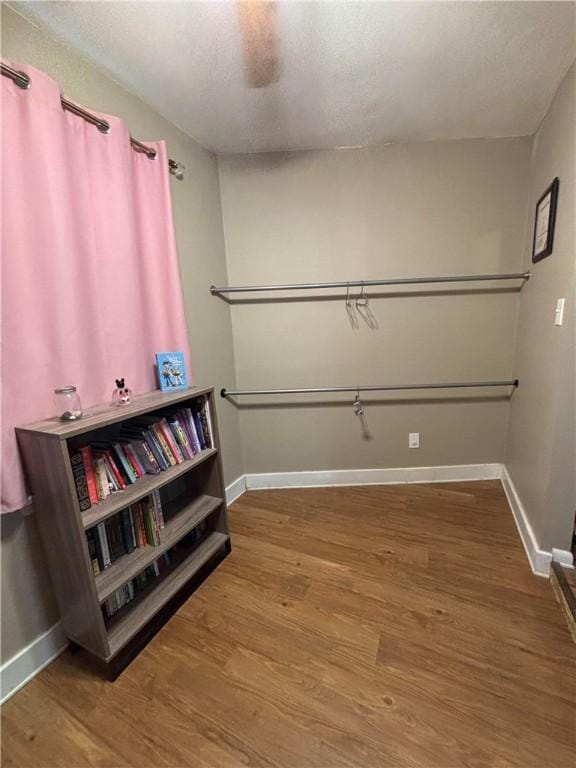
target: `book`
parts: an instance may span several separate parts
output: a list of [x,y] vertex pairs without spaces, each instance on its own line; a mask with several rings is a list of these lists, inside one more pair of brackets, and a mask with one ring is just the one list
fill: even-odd
[[161,447],[156,437],[149,428],[150,422],[145,423],[131,422],[122,426],[121,433],[123,437],[131,441],[136,440],[144,443],[153,456],[160,469],[164,469],[169,468],[170,464],[163,455]]
[[160,529],[164,528],[165,524],[162,507],[160,492],[157,488],[151,495],[153,504],[158,518]]
[[178,463],[173,453],[161,427],[161,417],[152,415],[141,417],[133,422],[137,427],[149,430],[151,436],[162,458],[162,463],[166,469],[176,465]]
[[117,486],[121,490],[127,487],[127,484],[119,469],[113,456],[111,451],[107,449],[103,452],[107,465],[112,472],[115,478]]
[[186,416],[186,422],[188,426],[192,439],[192,444],[195,454],[200,452],[202,450],[191,408],[188,407],[183,410]]
[[140,547],[147,547],[147,540],[145,528],[144,523],[142,506],[139,501],[135,506],[135,524],[137,524],[137,532],[139,544]]
[[177,464],[176,458],[172,452],[161,427],[159,422],[155,422],[150,425],[152,434],[154,435],[160,447],[161,452],[168,464],[168,468]]
[[109,483],[104,460],[102,457],[94,458],[94,469],[97,489],[99,500],[103,500],[107,498],[110,493]]
[[208,396],[204,396],[204,410],[206,417],[208,433],[208,440],[210,448],[214,448],[213,429],[212,425],[211,412]]
[[96,539],[94,529],[89,529],[86,533],[89,554],[94,574],[96,577],[100,572],[100,563],[98,553],[98,548],[96,543]]
[[178,445],[176,438],[169,425],[166,418],[162,418],[159,423],[159,425],[170,448],[170,449],[178,464],[182,463],[184,461],[184,457]]
[[132,444],[128,442],[123,442],[122,446],[124,453],[128,460],[132,469],[137,476],[139,478],[144,476],[145,472],[132,448]]
[[111,562],[113,562],[126,553],[123,537],[122,523],[119,513],[110,518],[106,522],[106,531]]
[[178,418],[176,417],[169,417],[167,420],[169,426],[185,459],[192,459],[194,455],[193,451],[186,434]]
[[124,509],[119,514],[121,522],[122,536],[125,552],[128,554],[133,551],[136,546],[133,536],[133,527],[131,521],[130,509]]
[[155,474],[160,473],[161,469],[153,453],[145,440],[135,440],[131,442],[132,448],[145,472],[148,474]]
[[72,454],[70,458],[79,506],[81,512],[85,511],[91,508],[91,504],[85,469],[81,451],[77,451]]
[[92,451],[90,446],[82,446],[79,450],[82,457],[91,504],[98,504],[99,499],[94,470]]
[[197,416],[197,425],[199,422],[201,434],[199,436],[204,448],[211,448],[211,437],[208,426],[208,421],[206,413],[207,410],[205,398],[201,397],[196,400],[193,407],[194,411]]
[[193,408],[192,415],[193,419],[201,450],[205,450],[207,446],[205,441],[200,414],[197,408]]
[[179,409],[175,415],[179,422],[186,436],[191,454],[194,456],[198,451],[195,445],[194,439],[190,429],[187,416],[184,409]]
[[165,457],[160,444],[152,430],[145,430],[145,438],[148,445],[152,451],[161,469],[167,469],[171,466],[169,460]]
[[112,444],[114,454],[117,458],[125,474],[128,479],[129,483],[133,483],[137,480],[137,476],[134,471],[131,467],[130,463],[124,453],[122,445],[118,441]]
[[188,388],[188,383],[185,364],[184,354],[181,352],[164,352],[162,353],[156,353],[156,364],[159,386],[162,391],[176,391]]
[[105,456],[103,456],[102,459],[108,483],[110,493],[116,492],[121,489],[116,480],[116,478],[109,465],[107,461]]
[[102,561],[102,568],[105,569],[111,565],[111,561],[106,532],[106,527],[104,522],[98,523],[97,530],[98,538]]

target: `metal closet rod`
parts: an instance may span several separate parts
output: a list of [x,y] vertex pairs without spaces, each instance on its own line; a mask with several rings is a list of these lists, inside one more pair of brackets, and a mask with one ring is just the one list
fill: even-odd
[[362,392],[379,391],[424,390],[491,387],[505,387],[510,386],[517,388],[519,384],[518,378],[511,380],[480,381],[464,382],[451,382],[416,384],[397,384],[321,387],[285,389],[261,389],[235,390],[221,389],[220,394],[222,398],[234,396],[306,394],[321,393]]
[[210,291],[212,295],[245,292],[256,292],[279,291],[306,290],[360,287],[406,285],[465,282],[476,282],[500,280],[513,280],[517,279],[528,280],[530,276],[530,271],[517,273],[465,275],[451,276],[440,276],[405,278],[365,280],[339,281],[318,283],[260,285],[230,286],[211,286]]
[[[111,131],[111,127],[109,123],[61,96],[61,104],[63,109],[76,115],[93,125],[102,133],[107,134]],[[3,63],[0,62],[1,74],[9,78],[20,88],[27,91],[31,86],[31,78],[24,72],[16,70]],[[131,147],[136,151],[144,154],[150,159],[155,159],[157,155],[157,151],[153,148],[146,145],[131,137],[130,138]],[[183,178],[177,174],[183,172],[183,166],[177,161],[169,159],[169,171],[178,178]]]

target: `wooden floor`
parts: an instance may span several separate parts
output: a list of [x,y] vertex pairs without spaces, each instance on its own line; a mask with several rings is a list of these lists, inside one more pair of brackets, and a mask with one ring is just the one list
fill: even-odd
[[113,685],[87,671],[80,657],[64,654],[2,708],[2,765],[39,767],[120,766],[198,768],[273,766],[284,768],[404,768],[522,767],[569,768],[575,765],[576,705],[574,646],[548,582],[531,575],[499,482],[247,492],[232,508],[233,553]]

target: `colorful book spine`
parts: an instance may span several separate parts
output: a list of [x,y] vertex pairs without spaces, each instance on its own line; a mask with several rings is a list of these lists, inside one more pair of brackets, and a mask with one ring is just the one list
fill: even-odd
[[82,455],[80,451],[76,451],[70,458],[79,506],[81,512],[88,510],[91,506],[89,491],[86,476]]
[[186,435],[190,451],[193,457],[198,452],[195,446],[193,436],[191,432],[187,416],[184,410],[177,411],[177,417]]
[[195,412],[197,415],[200,427],[201,435],[201,442],[203,442],[205,449],[210,447],[211,443],[206,412],[206,402],[204,398],[198,398],[195,402],[194,406]]
[[120,490],[126,489],[127,485],[118,467],[110,449],[103,452],[108,466],[112,472],[116,480],[116,482]]
[[172,453],[176,459],[177,464],[184,462],[184,457],[166,419],[162,418],[159,424]]
[[116,441],[112,446],[116,457],[120,463],[127,478],[130,483],[135,483],[137,476],[132,469],[122,449],[122,445]]
[[208,448],[214,448],[213,426],[212,423],[211,411],[209,402],[208,397],[204,397],[204,410],[207,424],[208,440],[209,441]]
[[144,476],[145,472],[140,466],[129,443],[123,442],[121,445],[124,454],[128,462],[133,473],[137,479]]
[[152,430],[146,430],[145,435],[146,442],[153,453],[157,462],[161,469],[167,469],[170,465],[163,453],[160,445]]
[[192,436],[193,444],[193,448],[195,453],[199,453],[202,449],[196,428],[196,426],[191,408],[185,408],[184,411],[186,415],[189,428],[190,432]]
[[160,423],[159,422],[151,425],[151,429],[159,442],[163,453],[168,461],[170,466],[175,466],[178,462],[170,447],[170,446],[165,436]]
[[182,454],[185,459],[193,459],[194,454],[185,431],[184,430],[178,418],[174,418],[167,421],[171,430],[176,439]]
[[94,468],[96,483],[99,499],[100,500],[105,500],[110,493],[109,484],[104,460],[102,457],[94,458]]
[[205,450],[207,446],[206,445],[202,428],[202,424],[200,414],[197,409],[194,409],[192,413],[197,436],[199,441],[201,450]]
[[98,556],[98,548],[96,542],[94,529],[89,529],[86,533],[89,554],[94,574],[96,577],[100,572],[100,564]]
[[91,504],[98,504],[99,499],[94,470],[92,451],[90,446],[84,446],[79,449],[82,457]]
[[131,444],[133,450],[137,457],[139,462],[146,474],[156,474],[160,472],[160,468],[154,456],[145,440],[134,440]]
[[165,524],[162,507],[160,492],[157,488],[151,494],[154,507],[156,511],[159,522],[160,529],[164,528]]

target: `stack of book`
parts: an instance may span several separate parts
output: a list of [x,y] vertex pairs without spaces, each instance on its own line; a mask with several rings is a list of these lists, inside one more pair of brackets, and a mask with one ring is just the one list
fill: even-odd
[[168,568],[171,562],[171,557],[168,551],[133,579],[115,591],[102,605],[102,609],[105,620],[109,620],[122,608],[133,600],[147,585],[151,581],[158,577],[164,571]]
[[89,552],[94,573],[97,575],[124,554],[128,554],[136,548],[149,546],[158,546],[161,542],[161,530],[164,526],[164,521],[159,490],[155,490],[148,496],[86,531]]
[[174,408],[151,415],[140,417],[126,422],[121,426],[119,439],[110,443],[93,443],[79,448],[71,454],[71,462],[80,509],[84,511],[104,500],[111,494],[122,490],[146,474],[157,474],[192,458],[200,452],[214,447],[209,405],[207,399],[203,396],[195,399],[190,407]]
[[131,580],[116,590],[102,605],[102,609],[105,621],[109,621],[119,610],[129,603],[148,585],[150,581],[157,578],[172,565],[177,563],[182,556],[178,550],[182,549],[189,552],[191,547],[196,547],[205,536],[208,530],[208,523],[204,520],[184,537],[184,538]]

